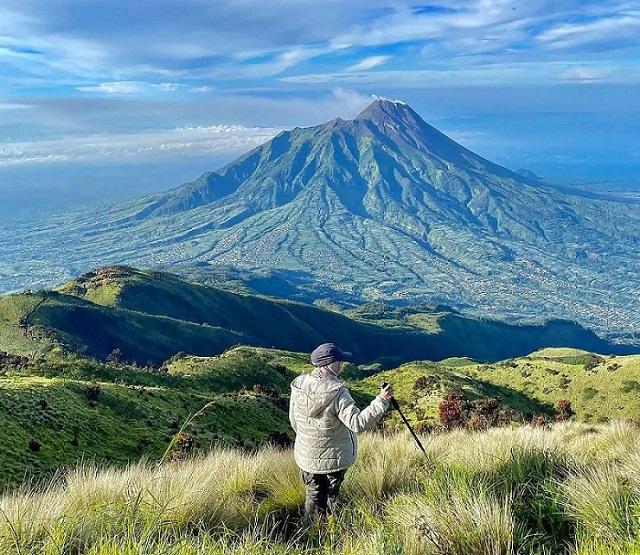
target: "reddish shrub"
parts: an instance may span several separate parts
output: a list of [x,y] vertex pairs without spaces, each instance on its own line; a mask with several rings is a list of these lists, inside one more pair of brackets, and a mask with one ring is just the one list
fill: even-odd
[[558,400],[558,406],[560,413],[556,417],[557,420],[562,421],[568,420],[576,414],[571,405],[570,401],[566,399]]
[[461,427],[465,425],[465,421],[463,418],[463,398],[461,394],[457,393],[449,392],[445,401],[441,402],[439,406],[439,417],[442,424],[448,429],[457,427]]

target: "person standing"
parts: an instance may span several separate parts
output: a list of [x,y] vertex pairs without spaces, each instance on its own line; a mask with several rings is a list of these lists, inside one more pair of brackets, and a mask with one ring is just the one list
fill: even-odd
[[339,491],[347,470],[355,462],[357,455],[357,434],[373,425],[389,407],[393,392],[392,385],[387,385],[373,401],[362,411],[357,407],[345,383],[339,377],[351,354],[344,351],[334,343],[323,343],[311,353],[312,372],[299,375],[292,381],[289,414],[291,425],[296,435],[294,446],[294,459],[301,471],[301,476],[306,488],[305,515],[310,518],[323,517],[328,513],[335,512],[337,507]]

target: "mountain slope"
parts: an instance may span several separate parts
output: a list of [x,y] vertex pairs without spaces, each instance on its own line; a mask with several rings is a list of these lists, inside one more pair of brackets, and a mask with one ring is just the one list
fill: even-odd
[[[237,348],[227,352],[223,357],[178,360],[165,366],[163,373],[154,373],[123,364],[110,365],[74,356],[51,356],[32,361],[20,368],[13,368],[0,381],[0,437],[3,447],[0,457],[0,468],[4,484],[49,476],[55,471],[82,461],[108,462],[112,464],[122,464],[146,458],[159,461],[186,420],[210,402],[214,401],[183,431],[194,436],[196,449],[206,451],[212,444],[253,448],[274,439],[284,440],[291,433],[285,396],[296,373],[283,365],[297,362],[301,355],[271,351],[267,353],[255,349]],[[0,372],[7,370],[0,359]]]
[[[30,247],[38,251],[56,248],[63,266],[78,268],[122,261],[140,266],[173,263],[222,264],[247,269],[266,268],[282,272],[282,276],[294,284],[314,281],[323,296],[351,299],[382,299],[405,303],[417,300],[433,300],[480,314],[512,319],[560,317],[581,321],[604,333],[632,333],[640,326],[637,271],[640,258],[640,204],[572,193],[526,178],[481,158],[428,125],[405,103],[378,100],[352,120],[337,119],[316,127],[286,131],[219,170],[179,188],[104,211],[91,221],[83,219],[31,233]],[[10,255],[20,259],[20,251],[7,246]],[[60,229],[64,230],[66,243],[60,242]]]
[[301,303],[271,300],[250,295],[236,294],[187,282],[169,274],[118,266],[98,269],[82,275],[57,291],[45,291],[0,297],[0,349],[26,354],[42,351],[61,345],[63,349],[105,359],[117,348],[123,360],[134,361],[141,365],[158,364],[181,351],[206,356],[219,354],[233,345],[242,344],[308,352],[324,341],[335,341],[349,346],[359,364],[383,359],[385,365],[412,360],[438,360],[452,356],[468,356],[487,361],[521,355],[546,346],[566,346],[606,352],[621,351],[600,339],[593,333],[571,322],[551,321],[541,326],[511,326],[496,322],[475,320],[439,307],[430,312],[426,307],[378,316],[362,310],[354,314],[357,319]]
[[355,390],[374,395],[382,380],[393,383],[399,400],[405,408],[409,420],[426,420],[433,424],[438,421],[438,406],[448,391],[457,391],[472,399],[484,397],[500,397],[504,404],[523,413],[545,414],[548,416],[558,409],[558,400],[568,399],[576,413],[576,418],[583,421],[600,422],[616,419],[635,418],[640,411],[640,397],[636,394],[640,389],[640,356],[607,357],[588,352],[565,349],[544,349],[519,358],[502,361],[492,365],[478,364],[473,361],[447,360],[435,364],[426,362],[408,363],[395,369],[386,371],[358,382]]
[[[238,346],[217,357],[180,356],[166,363],[160,372],[120,363],[105,364],[73,355],[54,354],[14,365],[0,357],[0,471],[6,483],[25,481],[25,477],[43,478],[60,469],[86,460],[122,464],[144,458],[159,461],[187,418],[207,406],[183,431],[193,435],[196,451],[206,451],[213,445],[256,447],[271,441],[286,442],[292,435],[286,409],[290,383],[297,373],[309,369],[308,354]],[[416,427],[437,423],[438,405],[449,391],[460,391],[470,398],[501,396],[502,406],[524,413],[553,415],[559,399],[570,399],[579,419],[593,422],[614,418],[635,418],[640,410],[639,388],[640,356],[605,357],[585,352],[549,349],[524,357],[484,366],[468,360],[450,359],[439,363],[415,362],[361,379],[354,368],[347,369],[350,388],[360,407],[375,395],[383,378],[392,382],[404,413]],[[395,410],[385,415],[385,427],[405,430]]]

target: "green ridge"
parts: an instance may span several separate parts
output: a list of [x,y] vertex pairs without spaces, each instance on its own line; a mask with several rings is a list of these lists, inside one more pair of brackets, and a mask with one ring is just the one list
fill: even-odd
[[550,345],[574,346],[592,351],[624,353],[627,349],[609,345],[591,332],[571,322],[551,321],[539,326],[511,326],[497,322],[470,318],[440,306],[420,305],[415,307],[395,308],[380,304],[367,305],[343,314],[302,303],[231,292],[183,280],[171,274],[122,266],[113,266],[93,270],[69,282],[58,290],[12,295],[0,297],[0,349],[30,355],[56,348],[91,356],[104,360],[117,348],[122,359],[142,365],[157,365],[181,351],[203,356],[215,355],[234,345],[240,344],[307,352],[326,340],[348,345],[358,363],[377,363],[382,367],[391,367],[412,360],[438,360],[454,356],[465,356],[484,361],[492,361],[525,354]]

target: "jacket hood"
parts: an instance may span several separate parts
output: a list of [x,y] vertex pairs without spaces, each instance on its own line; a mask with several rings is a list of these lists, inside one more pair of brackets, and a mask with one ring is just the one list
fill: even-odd
[[344,381],[340,380],[335,377],[327,377],[323,378],[315,377],[309,374],[302,374],[293,381],[291,386],[293,394],[297,396],[296,402],[306,406],[307,414],[312,417],[316,417],[323,413],[327,407],[346,385]]

